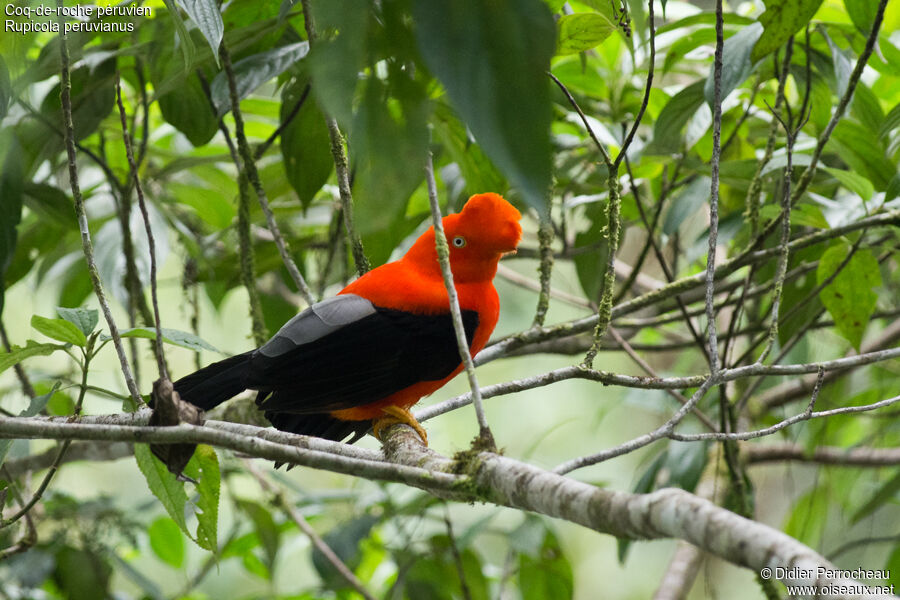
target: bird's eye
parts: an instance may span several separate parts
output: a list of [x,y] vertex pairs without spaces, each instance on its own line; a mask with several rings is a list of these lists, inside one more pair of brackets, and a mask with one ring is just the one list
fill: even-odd
[[461,236],[457,236],[453,238],[452,242],[455,247],[460,248],[467,246],[466,245],[466,239]]

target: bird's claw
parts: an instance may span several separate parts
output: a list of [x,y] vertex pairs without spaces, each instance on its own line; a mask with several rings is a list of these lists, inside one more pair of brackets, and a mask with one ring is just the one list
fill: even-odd
[[427,433],[424,429],[408,410],[395,406],[388,406],[381,409],[386,415],[374,421],[372,428],[374,434],[377,439],[382,440],[381,431],[386,427],[396,424],[405,424],[413,428],[422,440],[426,447],[428,443]]

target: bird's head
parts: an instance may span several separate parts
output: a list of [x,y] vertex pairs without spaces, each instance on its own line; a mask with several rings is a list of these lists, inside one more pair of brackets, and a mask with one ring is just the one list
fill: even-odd
[[[522,230],[520,223],[521,213],[500,195],[493,193],[483,193],[471,196],[461,212],[445,216],[442,221],[450,250],[451,265],[455,280],[459,282],[486,281],[493,279],[500,256],[515,250],[521,238]],[[434,266],[437,257],[434,247],[434,231],[431,227],[414,245],[409,254],[420,256],[427,252],[430,258],[427,262]]]

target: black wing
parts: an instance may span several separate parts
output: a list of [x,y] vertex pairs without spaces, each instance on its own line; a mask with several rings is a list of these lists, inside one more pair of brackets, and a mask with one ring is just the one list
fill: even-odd
[[[439,380],[449,375],[461,362],[450,314],[420,315],[375,306],[363,298],[349,294],[335,297],[306,310],[288,323],[265,345],[251,355],[246,383],[249,388],[260,390],[258,403],[267,412],[305,414],[352,408],[377,401],[420,381]],[[478,314],[473,311],[463,311],[464,328],[470,344],[478,324]]]

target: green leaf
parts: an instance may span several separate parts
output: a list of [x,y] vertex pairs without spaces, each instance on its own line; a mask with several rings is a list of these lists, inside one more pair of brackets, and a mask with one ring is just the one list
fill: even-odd
[[[114,78],[116,70],[116,59],[110,59],[98,64],[77,68],[71,71],[71,85],[72,117],[76,142],[95,132],[100,124],[113,109],[115,98]],[[62,110],[60,100],[60,87],[57,83],[47,94],[41,105],[41,111],[46,118],[55,123],[62,123]],[[63,143],[57,134],[45,129],[54,148],[63,149]]]
[[224,29],[222,18],[216,0],[178,0],[178,4],[184,9],[208,41],[218,65],[218,50],[223,37]]
[[29,357],[36,356],[47,356],[56,350],[66,348],[62,345],[46,343],[41,344],[29,339],[25,347],[12,346],[11,352],[5,353],[0,353],[0,373]]
[[[836,276],[833,281],[819,292],[819,296],[835,322],[835,326],[840,334],[859,350],[863,334],[876,305],[877,295],[874,289],[882,284],[878,262],[868,249],[857,250],[846,266]],[[820,285],[834,273],[849,253],[850,245],[844,242],[840,242],[827,249],[820,260],[817,270],[817,280]]]
[[168,471],[167,467],[152,454],[147,444],[135,444],[134,451],[137,464],[144,476],[150,490],[162,504],[168,514],[183,532],[190,537],[185,518],[184,512],[188,499],[183,482],[177,480],[175,475]]
[[42,217],[48,217],[66,228],[74,228],[76,223],[74,217],[74,203],[61,189],[51,185],[42,183],[26,182],[24,186],[24,201],[28,207]]
[[859,31],[866,35],[871,32],[877,10],[878,0],[844,0],[844,6],[853,23]]
[[55,553],[55,568],[52,576],[63,596],[69,600],[93,600],[109,597],[109,586],[113,568],[99,555],[88,550],[77,549],[69,546],[65,546]]
[[560,55],[573,54],[588,50],[600,44],[616,30],[616,24],[606,14],[594,13],[576,13],[561,17],[557,23],[558,32],[556,53]]
[[267,569],[271,573],[274,566],[276,557],[280,543],[280,531],[271,514],[266,508],[256,502],[241,500],[237,503],[243,511],[250,517],[253,523],[265,556],[264,564]]
[[487,155],[520,191],[527,203],[542,212],[551,182],[551,153],[549,133],[552,114],[547,73],[555,47],[555,27],[551,13],[540,0],[499,0],[492,2],[477,0],[460,0],[451,3],[416,0],[413,9],[417,40],[426,63],[444,85],[451,101]]
[[[378,523],[379,519],[371,514],[362,514],[338,525],[330,530],[323,536],[323,540],[350,569],[355,570],[359,565],[361,560],[360,543],[370,535],[374,526]],[[336,586],[340,586],[343,578],[328,559],[317,549],[313,549],[311,557],[313,566],[324,581]]]
[[751,57],[751,61],[755,62],[773,52],[784,44],[795,33],[807,24],[818,9],[823,0],[764,0],[767,9],[759,18],[759,22],[764,26],[764,31],[754,47]]
[[[197,351],[202,350],[207,350],[215,352],[220,351],[201,338],[192,333],[168,328],[161,328],[163,336],[163,342]],[[154,340],[156,339],[156,331],[152,328],[139,327],[125,330],[120,332],[120,336],[124,338],[144,338]],[[102,339],[109,339],[105,334]]]
[[217,191],[202,186],[185,184],[175,181],[170,181],[167,186],[167,190],[180,204],[192,207],[200,219],[213,228],[219,230],[228,228],[236,215],[236,209],[233,203]]
[[571,565],[564,554],[555,535],[548,529],[546,533],[539,557],[535,558],[525,554],[519,556],[519,582],[523,600],[543,600],[551,598],[562,600],[572,598],[574,594],[573,573]]
[[310,87],[306,78],[297,78],[283,88],[280,112],[280,121],[283,126],[298,102],[302,101],[299,111],[281,132],[280,145],[285,173],[288,179],[298,196],[303,207],[307,208],[315,195],[327,181],[334,169],[334,163],[330,148],[330,138],[324,115],[309,92]]
[[427,213],[421,215],[416,219],[408,219],[406,215],[409,198],[424,180],[424,159],[428,146],[427,114],[428,104],[424,90],[404,74],[395,74],[395,85],[403,84],[403,95],[397,98],[389,94],[391,87],[375,80],[367,80],[364,96],[353,122],[351,137],[351,163],[357,165],[354,199],[355,216],[367,255],[375,265],[385,262],[399,243],[410,234]]
[[21,147],[11,130],[7,130],[4,135],[0,135],[0,147],[5,147],[5,153],[0,149],[0,163],[2,167],[0,171],[0,314],[2,314],[4,303],[6,271],[12,261],[15,252],[17,240],[17,227],[20,221],[22,211],[24,176]]
[[[280,47],[247,57],[235,63],[233,68],[238,99],[243,99],[264,83],[279,75],[305,56],[309,50],[308,42],[302,41]],[[211,94],[219,117],[223,116],[231,110],[231,103],[228,84],[224,70],[215,77],[211,85]]]
[[864,175],[874,185],[875,189],[881,191],[886,189],[897,172],[897,165],[889,158],[881,142],[870,129],[854,121],[843,119],[835,128],[826,150],[834,151],[852,170]]
[[666,462],[666,469],[668,473],[668,479],[665,487],[678,487],[692,493],[697,485],[708,460],[708,443],[687,443],[674,441],[669,443],[668,454]]
[[575,246],[579,248],[593,248],[588,251],[579,253],[573,258],[578,278],[587,298],[598,303],[603,293],[608,260],[608,215],[607,210],[608,200],[601,202],[594,202],[588,205],[585,210],[585,215],[589,220],[589,226],[584,230],[577,233],[575,237]]
[[804,495],[793,505],[793,509],[784,527],[784,532],[788,535],[803,542],[812,547],[817,547],[823,531],[825,531],[828,511],[828,496],[823,489],[814,488]]
[[216,452],[211,446],[200,444],[196,448],[194,453],[184,470],[184,474],[197,481],[197,510],[196,514],[198,521],[196,541],[201,547],[213,552],[218,550],[217,538],[218,510],[220,492],[221,476]]
[[695,214],[710,198],[710,177],[701,176],[696,178],[679,192],[672,201],[663,220],[662,230],[667,235],[673,235],[685,220]]
[[[189,69],[193,66],[196,49],[190,34],[184,24],[177,6],[175,0],[163,0],[167,9],[178,36],[183,56],[185,70]],[[212,53],[217,55],[217,48]]]
[[56,307],[56,310],[60,317],[73,324],[86,336],[91,334],[97,325],[99,317],[97,309]]
[[873,184],[863,176],[856,172],[827,167],[823,169],[832,175],[845,187],[852,192],[856,194],[866,203],[871,200],[875,192]]
[[841,98],[846,92],[853,68],[850,58],[847,55],[831,38],[828,34],[827,29],[823,28],[821,32],[827,43],[831,51],[835,78],[837,84],[836,95]]
[[895,588],[900,588],[900,544],[898,544],[893,551],[886,562],[885,569],[890,572],[890,576],[886,583],[893,584]]
[[682,130],[703,103],[705,98],[704,94],[705,80],[701,80],[687,86],[670,99],[660,112],[654,125],[653,139],[645,153],[663,155],[678,151],[682,144]]
[[9,106],[12,100],[13,92],[9,72],[6,63],[0,55],[0,121],[7,115]]
[[357,0],[330,0],[326,2],[311,2],[316,23],[320,32],[331,31],[332,35],[319,37],[310,55],[311,77],[315,83],[313,89],[324,111],[333,116],[346,128],[352,118],[352,110],[358,79],[358,73],[363,69],[366,56],[366,43],[369,36],[369,27],[373,20],[370,2],[362,3]]
[[62,319],[50,319],[37,315],[33,315],[31,319],[31,326],[38,331],[46,336],[56,340],[81,346],[85,346],[87,340],[85,335],[79,328],[69,321]]
[[505,193],[508,186],[506,181],[477,143],[472,143],[468,135],[464,124],[458,119],[449,106],[441,102],[437,102],[432,117],[431,123],[435,136],[447,152],[451,160],[458,165],[466,184],[463,196],[467,197],[485,190],[491,190],[501,194]]
[[900,492],[900,470],[889,479],[881,485],[869,499],[852,515],[851,522],[854,524],[873,513],[880,507],[894,499]]
[[[724,101],[726,97],[753,72],[753,63],[750,58],[752,49],[763,32],[762,26],[757,22],[749,25],[730,37],[724,42],[721,78],[721,100]],[[712,107],[714,99],[714,65],[712,65],[704,87],[704,95],[708,104]]]
[[175,568],[181,568],[184,562],[185,548],[183,537],[178,525],[171,519],[166,517],[159,517],[147,529],[151,548],[158,558]]

